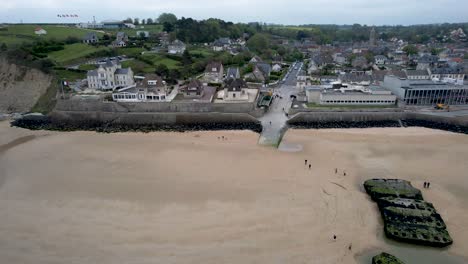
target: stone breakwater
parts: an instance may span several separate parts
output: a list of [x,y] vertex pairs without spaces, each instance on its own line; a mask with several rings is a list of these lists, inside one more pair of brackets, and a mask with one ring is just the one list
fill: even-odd
[[365,181],[364,186],[365,190],[378,205],[380,211],[384,222],[384,230],[387,237],[398,241],[421,245],[437,247],[445,247],[454,243],[446,228],[447,228],[442,218],[431,203],[424,201],[420,190],[412,186],[410,182],[397,179],[373,179]]
[[441,130],[453,132],[458,133],[468,134],[468,126],[465,126],[433,121],[427,120],[408,119],[406,120],[395,121],[389,120],[384,120],[380,121],[376,120],[368,121],[331,121],[309,122],[293,122],[289,124],[289,128],[308,129],[319,129],[342,128],[367,128],[378,127],[382,128],[387,127],[422,127]]
[[104,133],[131,132],[140,132],[147,133],[157,131],[182,132],[193,131],[199,131],[234,130],[250,130],[259,134],[262,130],[262,127],[260,123],[249,123],[245,122],[241,123],[209,123],[187,124],[128,124],[108,122],[104,122],[92,120],[87,121],[81,120],[76,122],[72,121],[53,121],[46,117],[41,118],[29,119],[22,118],[12,121],[10,125],[33,130],[73,131],[94,131]]
[[468,126],[464,126],[446,123],[432,121],[426,120],[408,119],[406,120],[402,120],[402,122],[403,126],[408,127],[422,127],[441,130],[453,132],[458,133],[468,134]]
[[308,122],[294,122],[289,124],[289,128],[308,129],[319,129],[340,128],[360,128],[383,127],[401,127],[400,123],[397,121],[385,120],[379,121],[330,121]]

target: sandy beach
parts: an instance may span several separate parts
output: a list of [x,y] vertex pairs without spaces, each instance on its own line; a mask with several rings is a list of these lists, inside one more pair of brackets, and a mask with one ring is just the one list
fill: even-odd
[[[301,152],[285,151],[257,145],[258,134],[247,131],[231,131],[172,133],[132,133],[100,134],[92,132],[69,132],[31,131],[10,127],[8,122],[0,122],[0,263],[77,263],[340,263],[358,263],[357,257],[370,249],[384,248],[382,222],[376,206],[363,190],[362,184],[365,179],[382,177],[407,179],[422,190],[425,199],[433,203],[446,222],[455,244],[443,252],[468,258],[468,135],[421,128],[392,128],[309,130],[289,130],[284,138],[285,145],[300,146]],[[431,181],[431,190],[422,189],[423,181]],[[303,165],[305,159],[311,161],[311,169]]]

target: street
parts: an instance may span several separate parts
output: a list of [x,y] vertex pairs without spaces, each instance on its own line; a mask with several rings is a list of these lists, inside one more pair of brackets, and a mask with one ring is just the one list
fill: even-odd
[[266,114],[260,118],[263,128],[263,130],[259,142],[262,145],[275,145],[279,144],[283,132],[285,131],[288,118],[286,115],[290,108],[292,103],[291,95],[296,95],[299,91],[296,86],[297,76],[303,66],[303,62],[299,62],[295,65],[293,64],[290,71],[287,75],[286,80],[278,88],[274,89],[273,96],[275,97]]

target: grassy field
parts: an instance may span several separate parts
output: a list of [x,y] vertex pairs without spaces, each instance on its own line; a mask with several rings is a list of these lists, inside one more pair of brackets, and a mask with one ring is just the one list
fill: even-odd
[[87,71],[89,70],[93,70],[97,68],[97,65],[91,64],[83,64],[79,66],[80,71],[81,70],[85,70]]
[[155,65],[162,64],[166,65],[169,69],[177,69],[181,67],[181,66],[180,62],[166,57],[162,55],[154,54],[144,54],[143,57],[152,61],[154,66]]
[[[48,34],[41,36],[37,36],[33,31],[39,26],[35,25],[9,25],[6,31],[0,31],[0,42],[4,42],[8,45],[13,45],[20,44],[24,42],[31,42],[35,40],[46,39],[46,40],[53,39],[60,40],[64,40],[68,37],[73,37],[82,38],[87,32],[91,32],[91,30],[84,29],[80,29],[75,27],[68,27],[55,25],[45,25],[40,27],[46,30]],[[104,33],[96,33],[101,37]]]
[[189,51],[191,55],[206,57],[211,57],[215,55],[215,52],[212,50],[208,48],[198,47],[194,47],[196,48],[189,48]]
[[120,55],[125,55],[129,57],[134,57],[141,54],[141,53],[146,50],[143,48],[137,47],[134,47],[130,48],[121,48],[117,49],[117,53]]
[[85,44],[79,43],[76,44],[66,45],[64,50],[56,51],[49,53],[49,58],[50,58],[60,64],[63,64],[70,63],[76,60],[98,51],[108,49],[107,47],[96,47]]
[[155,67],[144,62],[137,60],[128,60],[130,61],[126,61],[122,62],[122,67],[124,68],[131,67],[133,71],[135,74],[144,73],[152,73],[155,71]]
[[55,70],[56,76],[57,74],[57,79],[60,80],[74,81],[80,79],[85,79],[86,77],[86,73],[67,70]]

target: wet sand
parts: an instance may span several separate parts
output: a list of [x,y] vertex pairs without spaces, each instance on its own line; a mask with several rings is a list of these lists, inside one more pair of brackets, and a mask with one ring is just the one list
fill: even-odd
[[[384,177],[408,179],[423,190],[424,198],[433,203],[443,217],[454,240],[454,245],[442,252],[468,258],[468,178],[468,136],[423,128],[388,128],[336,130],[289,130],[283,139],[288,146],[294,146],[292,151],[282,151],[257,145],[258,134],[246,131],[231,131],[172,133],[134,133],[100,134],[92,132],[61,132],[31,131],[11,127],[5,122],[0,122],[0,216],[0,263],[358,263],[358,257],[368,251],[386,247],[387,242],[382,239],[382,223],[376,206],[363,191],[362,182],[367,178]],[[424,180],[432,182],[430,191],[421,188]],[[311,171],[304,165],[304,158],[312,162]]]

